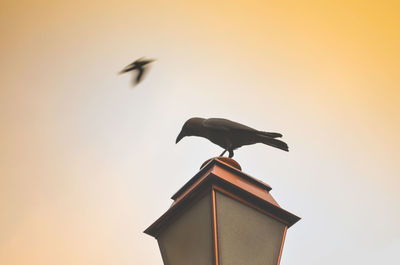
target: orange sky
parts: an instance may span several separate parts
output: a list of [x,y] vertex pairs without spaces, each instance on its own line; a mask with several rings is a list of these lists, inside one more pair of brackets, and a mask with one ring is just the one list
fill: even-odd
[[[262,130],[282,132],[290,147],[289,154],[257,145],[238,150],[234,156],[246,172],[273,186],[272,194],[283,207],[304,218],[288,231],[281,264],[338,264],[345,256],[350,264],[398,264],[396,252],[400,252],[400,215],[397,210],[400,197],[397,190],[400,183],[400,109],[400,4],[395,1],[196,1],[4,1],[0,3],[1,50],[0,103],[1,138],[0,169],[0,264],[26,265],[81,264],[162,264],[155,240],[143,234],[143,230],[165,211],[170,203],[169,197],[193,175],[204,161],[221,153],[219,148],[202,139],[186,138],[176,146],[174,141],[184,121],[191,117],[225,117]],[[130,76],[115,74],[133,60],[142,56],[158,58],[145,80],[134,89],[130,88]]]

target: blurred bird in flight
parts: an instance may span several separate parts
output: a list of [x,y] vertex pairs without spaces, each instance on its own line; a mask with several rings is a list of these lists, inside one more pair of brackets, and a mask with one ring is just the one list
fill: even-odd
[[133,79],[133,85],[137,85],[142,79],[145,73],[148,69],[148,64],[156,60],[154,59],[144,59],[143,57],[138,59],[132,63],[128,65],[118,73],[121,74],[132,71],[136,70],[137,72],[136,78]]
[[224,149],[223,153],[220,156],[224,155],[227,150],[229,153],[229,157],[232,158],[234,154],[233,150],[245,145],[249,145],[258,143],[262,143],[288,152],[288,145],[284,142],[275,138],[283,137],[281,133],[259,131],[244,125],[226,119],[216,118],[211,118],[207,119],[201,118],[191,118],[185,122],[176,140],[177,144],[184,136],[197,136],[206,138]]

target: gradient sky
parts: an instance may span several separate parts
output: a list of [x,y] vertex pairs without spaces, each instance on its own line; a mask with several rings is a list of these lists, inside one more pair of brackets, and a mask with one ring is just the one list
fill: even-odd
[[[0,122],[0,264],[11,265],[95,265],[162,264],[156,240],[141,232],[169,207],[171,195],[196,173],[203,162],[221,152],[220,148],[201,138],[186,138],[175,146],[175,139],[184,121],[192,116],[228,118],[261,130],[282,132],[290,147],[289,153],[259,145],[249,146],[234,153],[245,172],[271,185],[273,197],[287,210],[303,218],[289,229],[281,261],[281,265],[399,264],[400,240],[399,186],[400,182],[400,5],[398,1],[87,1],[66,1],[0,1]],[[130,86],[131,76],[116,73],[141,55],[157,59],[145,80],[133,90]]]

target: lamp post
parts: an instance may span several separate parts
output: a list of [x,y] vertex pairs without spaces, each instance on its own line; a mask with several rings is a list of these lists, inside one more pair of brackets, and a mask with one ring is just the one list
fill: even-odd
[[216,157],[205,162],[199,172],[171,197],[174,201],[168,210],[148,228],[144,232],[156,238],[158,242],[164,265],[279,265],[287,228],[301,219],[280,207],[270,194],[271,187],[264,183],[242,172],[239,164],[232,159],[224,157]]

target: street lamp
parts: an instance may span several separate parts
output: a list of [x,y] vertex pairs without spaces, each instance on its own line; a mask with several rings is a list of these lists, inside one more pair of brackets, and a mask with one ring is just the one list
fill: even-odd
[[297,222],[300,218],[282,209],[269,193],[272,187],[242,172],[239,164],[232,159],[224,157],[216,157],[205,162],[199,172],[171,197],[174,201],[168,210],[148,228],[144,232],[156,238],[158,242],[164,265],[279,265],[287,228]]

